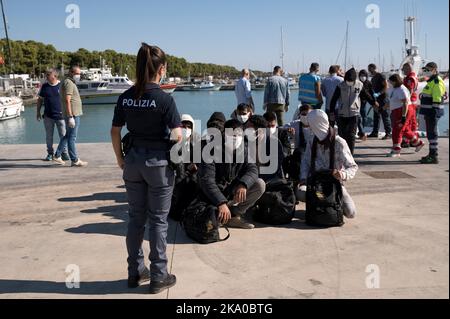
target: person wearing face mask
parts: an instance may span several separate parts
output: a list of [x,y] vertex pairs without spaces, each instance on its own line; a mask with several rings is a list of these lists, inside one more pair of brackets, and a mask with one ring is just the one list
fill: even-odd
[[393,148],[390,154],[387,155],[390,157],[399,157],[401,153],[401,145],[403,137],[405,137],[410,140],[413,146],[416,147],[416,152],[419,152],[423,148],[424,144],[418,137],[417,133],[411,130],[413,118],[416,113],[412,111],[414,107],[411,102],[409,90],[402,84],[403,82],[399,74],[394,74],[389,79],[391,87],[388,91],[388,106],[390,107],[393,131],[392,135],[393,143]]
[[443,80],[439,75],[437,63],[432,62],[428,63],[424,69],[424,76],[428,79],[426,87],[423,90],[420,96],[420,114],[424,115],[426,126],[427,136],[430,146],[429,155],[421,159],[421,164],[439,164],[438,153],[438,140],[439,136],[438,127],[438,122],[440,118],[444,116],[444,101],[447,94],[445,84]]
[[[367,108],[366,108],[368,101],[362,98],[361,99],[361,103],[360,116],[358,119],[358,134],[359,138],[363,141],[367,141],[367,135],[364,130],[367,124]],[[361,70],[359,73],[359,79],[363,85],[363,91],[364,89],[368,95],[373,96],[373,91],[371,81],[369,80],[368,73],[366,70]]]
[[[280,141],[275,134],[271,134],[269,129],[269,125],[267,121],[263,116],[257,115],[253,115],[249,120],[246,133],[252,130],[255,135],[256,133],[257,140],[256,147],[263,147],[265,153],[270,159],[268,163],[261,163],[258,157],[258,153],[256,154],[257,158],[257,164],[260,169],[259,177],[267,183],[271,181],[276,180],[284,179],[284,172],[283,165],[285,157],[283,151],[282,145]],[[268,174],[262,172],[261,168],[266,166],[268,168],[271,164],[270,160],[275,159],[276,157],[277,163],[277,168],[275,172]],[[277,154],[273,154],[271,147],[271,143],[276,143],[277,147]]]
[[66,135],[62,138],[60,142],[54,158],[54,162],[59,165],[65,165],[62,155],[65,149],[68,149],[72,167],[86,167],[89,163],[81,161],[77,154],[76,141],[80,125],[81,117],[83,114],[82,103],[78,88],[76,83],[80,81],[81,71],[80,66],[72,66],[69,71],[69,76],[64,81],[61,87],[61,92],[60,92],[62,107],[62,112],[66,122]]
[[[144,238],[146,223],[148,227],[150,250],[150,279],[149,294],[157,294],[176,285],[176,277],[170,273],[167,266],[168,260],[166,253],[167,243],[168,220],[175,178],[174,169],[169,165],[170,159],[170,151],[175,143],[182,143],[181,119],[174,98],[162,90],[159,84],[167,69],[167,55],[158,47],[142,43],[137,56],[136,65],[136,84],[120,96],[114,110],[111,132],[112,143],[118,166],[123,172],[129,207],[129,220],[126,238],[128,271],[128,288],[136,288],[142,283],[145,273],[141,265],[145,266],[141,248]],[[122,146],[121,130],[126,125],[129,132],[126,153]]]
[[293,128],[289,128],[278,127],[277,116],[274,112],[266,112],[263,116],[268,124],[268,133],[273,136],[279,140],[282,146],[282,150],[285,158],[291,155],[293,150],[292,144],[291,140],[294,132]]
[[244,126],[245,126],[249,119],[253,114],[251,113],[253,113],[251,105],[247,104],[239,104],[236,110],[232,113],[231,118],[231,119],[235,119],[239,121]]
[[300,107],[299,112],[298,119],[290,123],[286,124],[283,128],[287,129],[291,127],[294,131],[294,139],[295,143],[294,150],[292,155],[287,157],[285,161],[287,163],[283,167],[290,180],[294,181],[294,186],[297,186],[300,174],[300,169],[302,160],[305,153],[306,147],[309,140],[312,139],[313,135],[309,127],[307,119],[307,115],[313,110],[312,106],[305,104]]
[[330,105],[330,122],[335,121],[334,114],[337,103],[339,102],[340,106],[338,113],[338,130],[339,134],[347,143],[352,155],[354,154],[358,121],[360,116],[361,100],[366,100],[373,106],[377,105],[377,103],[370,94],[367,93],[364,89],[363,83],[358,80],[356,70],[353,68],[346,72],[345,77],[345,81],[337,86]]
[[373,96],[377,101],[377,106],[373,107],[374,113],[374,125],[372,133],[367,137],[372,138],[379,138],[380,120],[381,116],[386,135],[381,139],[386,140],[391,139],[391,133],[392,131],[390,118],[388,108],[386,107],[387,95],[386,95],[388,87],[386,76],[378,72],[376,64],[371,64],[368,66],[368,70],[371,77],[372,86],[374,94]]
[[307,104],[311,105],[315,109],[320,109],[323,104],[323,99],[321,89],[321,79],[319,75],[320,67],[318,63],[312,63],[310,67],[310,72],[306,74],[301,75],[299,79],[299,94],[298,99],[301,104]]
[[[345,140],[336,135],[334,128],[329,125],[329,119],[325,112],[318,110],[314,110],[308,114],[307,120],[314,135],[318,142],[315,167],[316,171],[328,170],[330,167],[330,152],[335,152],[333,176],[342,183],[346,182],[354,178],[358,170],[358,166],[355,161]],[[305,187],[308,177],[315,172],[311,172],[311,162],[313,139],[307,145],[305,156],[302,162],[299,189],[299,197],[305,199],[306,197],[306,191]],[[355,218],[357,213],[355,203],[344,186],[343,189],[343,208],[345,217],[350,218]],[[329,149],[333,143],[334,139],[335,150]]]
[[221,112],[214,112],[211,116],[207,122],[207,130],[205,130],[202,134],[201,138],[201,142],[202,148],[208,143],[212,141],[214,138],[213,134],[209,134],[208,129],[216,130],[220,132],[224,132],[224,125],[226,121],[226,119],[225,115]]
[[313,109],[312,105],[306,104],[299,107],[299,112],[297,118],[293,121],[283,126],[283,129],[291,129],[295,135],[295,149],[300,149],[298,148],[305,149],[307,141],[312,137],[307,120],[307,116]]
[[183,210],[197,197],[199,191],[197,178],[198,166],[199,163],[196,163],[194,157],[194,144],[202,142],[195,133],[194,119],[189,114],[184,114],[181,116],[182,130],[182,139],[181,148],[178,154],[182,159],[182,163],[174,164],[175,168],[175,181],[169,216],[176,221],[180,221],[181,219]]
[[[264,181],[258,177],[258,168],[256,164],[248,161],[248,150],[243,135],[243,126],[239,121],[231,119],[225,123],[225,131],[222,142],[222,160],[210,162],[203,160],[199,167],[198,178],[200,186],[200,200],[217,207],[218,211],[218,220],[224,225],[231,228],[254,229],[254,225],[244,220],[243,217],[249,208],[253,207],[257,200],[264,194],[266,185]],[[233,159],[231,163],[226,158],[233,153]],[[237,161],[241,154],[244,159],[242,163]]]
[[[418,129],[417,112],[418,95],[417,93],[419,81],[417,76],[415,72],[414,72],[410,63],[405,63],[402,68],[402,71],[404,75],[403,84],[410,92],[410,99],[411,103],[409,111],[412,113],[411,116],[410,128],[412,132],[417,132]],[[408,148],[412,145],[411,141],[404,137],[402,143],[401,148]]]

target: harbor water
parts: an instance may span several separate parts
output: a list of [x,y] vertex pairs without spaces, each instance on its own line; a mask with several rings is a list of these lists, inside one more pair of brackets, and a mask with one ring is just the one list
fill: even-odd
[[[217,92],[176,92],[172,95],[175,99],[180,113],[187,113],[192,115],[195,120],[200,120],[204,128],[208,119],[213,112],[218,111],[223,112],[228,118],[236,106],[236,99],[233,91],[219,91]],[[36,120],[36,106],[28,106],[20,118],[0,122],[0,144],[45,144],[45,132],[43,123]],[[114,105],[86,105],[84,108],[84,114],[79,132],[78,142],[83,143],[109,142],[110,138],[109,131],[110,131],[114,108]],[[263,113],[262,107],[264,91],[253,91],[253,97],[259,114]],[[285,118],[290,121],[297,107],[297,91],[292,91],[291,106],[289,111]],[[441,135],[448,136],[449,120],[448,110],[447,108],[445,117],[440,120],[440,129]],[[55,129],[55,144],[58,142]]]

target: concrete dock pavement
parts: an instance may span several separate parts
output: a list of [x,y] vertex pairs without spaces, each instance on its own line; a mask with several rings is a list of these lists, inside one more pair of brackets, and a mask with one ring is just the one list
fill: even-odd
[[[178,284],[169,291],[156,296],[146,295],[147,285],[131,291],[126,286],[126,257],[125,240],[127,216],[127,202],[120,171],[116,166],[110,144],[79,144],[79,150],[82,160],[89,161],[89,167],[83,169],[57,166],[39,160],[46,150],[44,145],[0,145],[0,298],[160,298],[183,299],[208,298],[291,298],[295,299],[324,298],[449,298],[449,139],[440,139],[441,161],[440,165],[422,166],[417,161],[427,153],[414,154],[412,150],[405,150],[405,155],[398,159],[386,158],[390,142],[372,140],[358,144],[355,157],[360,166],[357,178],[346,185],[358,208],[358,216],[341,228],[317,229],[305,226],[303,204],[298,207],[297,217],[291,225],[280,227],[267,227],[259,224],[256,230],[232,230],[231,238],[225,242],[204,246],[193,243],[176,223],[170,224],[168,254],[172,271],[177,275]],[[80,288],[70,289],[66,287],[68,265],[76,265],[80,271]]]

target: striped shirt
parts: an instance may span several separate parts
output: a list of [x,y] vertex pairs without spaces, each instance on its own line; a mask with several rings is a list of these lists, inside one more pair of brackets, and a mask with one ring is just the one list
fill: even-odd
[[321,82],[321,78],[318,75],[312,73],[306,74],[305,74],[299,77],[299,101],[303,103],[315,105],[319,103],[319,101],[316,95],[316,84]]

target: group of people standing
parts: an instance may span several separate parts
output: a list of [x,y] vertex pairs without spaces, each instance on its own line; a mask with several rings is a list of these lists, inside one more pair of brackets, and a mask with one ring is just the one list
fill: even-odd
[[[81,119],[83,114],[82,101],[76,84],[80,79],[81,69],[77,66],[73,66],[69,71],[68,75],[63,82],[58,81],[59,76],[58,71],[54,69],[48,70],[46,73],[47,82],[43,84],[38,94],[37,111],[36,117],[38,121],[43,121],[46,133],[47,155],[44,161],[53,162],[58,165],[65,166],[67,161],[70,161],[72,167],[85,167],[89,164],[81,160],[78,155],[76,144],[77,137]],[[54,132],[56,126],[60,140],[56,152],[54,150]],[[44,111],[42,114],[42,107],[44,104]]]
[[[421,164],[438,164],[438,121],[443,115],[444,108],[443,102],[447,94],[444,80],[440,77],[437,64],[431,61],[423,70],[427,83],[421,94],[418,93],[419,80],[410,63],[404,64],[402,70],[404,77],[399,74],[393,74],[388,78],[378,71],[376,64],[370,64],[367,70],[361,70],[357,72],[353,67],[345,72],[339,65],[332,65],[329,70],[329,75],[323,79],[319,76],[320,68],[319,63],[311,63],[310,72],[300,76],[298,100],[301,105],[308,105],[315,109],[322,109],[325,101],[325,111],[329,118],[331,126],[337,126],[339,135],[346,141],[353,155],[357,136],[364,142],[368,138],[380,138],[380,125],[382,120],[385,133],[382,140],[392,139],[393,145],[388,157],[399,157],[403,148],[414,147],[417,153],[425,146],[424,142],[419,139],[418,130],[418,109],[424,117],[430,148],[429,154],[421,159]],[[264,109],[277,115],[278,125],[283,127],[285,114],[289,111],[290,99],[289,81],[283,77],[283,71],[278,65],[273,72],[273,76],[268,79],[264,95]],[[236,87],[236,94],[238,101],[244,101],[243,96],[247,99],[251,99],[251,86],[247,77],[245,91],[240,84],[244,80],[239,81]],[[363,129],[367,126],[368,104],[373,110],[373,131],[368,136]],[[299,114],[297,109],[294,118]]]

